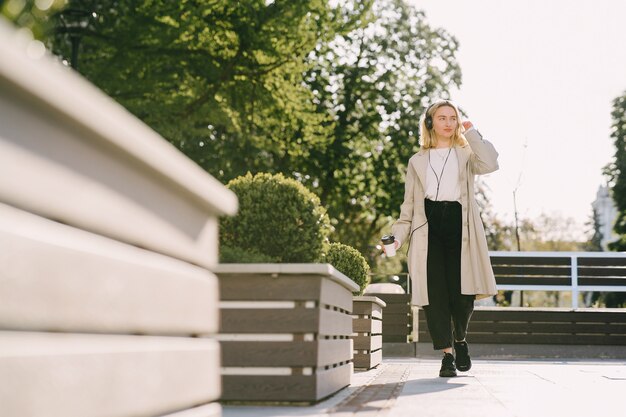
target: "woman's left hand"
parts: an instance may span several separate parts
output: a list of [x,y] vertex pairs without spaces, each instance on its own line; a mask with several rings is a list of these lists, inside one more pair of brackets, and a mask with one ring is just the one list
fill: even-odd
[[464,128],[466,131],[470,129],[473,125],[471,121],[467,120],[469,121],[463,121],[462,124]]

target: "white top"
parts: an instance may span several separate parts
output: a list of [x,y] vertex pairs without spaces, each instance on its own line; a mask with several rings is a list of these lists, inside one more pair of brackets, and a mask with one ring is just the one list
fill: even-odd
[[460,201],[460,189],[458,159],[455,148],[442,148],[438,149],[432,148],[428,151],[429,163],[427,168],[425,198],[435,201]]

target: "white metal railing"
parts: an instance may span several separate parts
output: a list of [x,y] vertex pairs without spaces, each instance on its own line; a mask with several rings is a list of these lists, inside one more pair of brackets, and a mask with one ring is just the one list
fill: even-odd
[[620,252],[519,252],[497,251],[489,251],[490,257],[520,257],[543,258],[570,258],[570,285],[533,285],[531,284],[497,285],[498,290],[531,291],[558,291],[571,292],[572,308],[578,308],[578,297],[581,292],[626,292],[626,286],[604,285],[578,285],[578,258],[621,258],[626,259],[626,253]]
[[[504,257],[537,258],[570,258],[569,270],[570,276],[570,285],[549,285],[527,284],[515,284],[497,285],[498,290],[509,291],[559,291],[572,293],[572,308],[578,308],[578,297],[581,292],[626,292],[626,285],[622,286],[610,285],[579,285],[578,266],[578,258],[621,258],[626,259],[626,252],[564,252],[530,251],[526,252],[500,251],[489,251],[490,258]],[[408,274],[404,273],[386,275],[387,277],[396,279],[389,279],[389,282],[394,282],[402,284],[410,289],[410,281],[407,286]],[[385,274],[369,274],[373,276],[385,276]]]

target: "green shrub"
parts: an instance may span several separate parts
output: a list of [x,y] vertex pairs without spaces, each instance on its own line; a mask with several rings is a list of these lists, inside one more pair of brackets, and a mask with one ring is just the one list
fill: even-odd
[[237,195],[239,202],[239,210],[236,216],[222,219],[220,223],[220,242],[222,247],[237,248],[242,251],[264,255],[278,262],[306,263],[317,262],[321,259],[324,244],[330,230],[330,222],[325,210],[320,204],[319,198],[296,180],[286,178],[280,174],[274,175],[262,173],[253,176],[249,173],[230,181],[226,186]]
[[243,249],[224,245],[220,247],[220,263],[276,263],[277,259],[259,252],[253,249]]
[[369,275],[370,268],[366,260],[358,250],[350,246],[339,243],[331,243],[328,250],[325,255],[325,261],[359,285],[360,289],[361,294],[369,282]]

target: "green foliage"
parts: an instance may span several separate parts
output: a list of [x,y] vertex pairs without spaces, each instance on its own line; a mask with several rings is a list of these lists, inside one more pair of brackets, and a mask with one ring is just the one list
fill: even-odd
[[582,249],[585,251],[603,251],[602,244],[603,235],[601,229],[601,225],[598,213],[596,209],[592,207],[592,216],[586,224],[592,234],[588,241],[584,243]]
[[[606,168],[605,173],[609,176],[612,187],[611,191],[618,213],[614,226],[614,230],[619,237],[617,241],[609,243],[609,249],[616,251],[626,251],[626,91],[624,94],[614,100],[612,114],[613,123],[611,136],[614,140],[615,146],[615,160]],[[600,304],[604,304],[608,307],[621,307],[626,306],[626,293],[600,293],[597,300]]]
[[78,51],[78,70],[223,183],[249,172],[281,173],[297,179],[318,195],[329,213],[336,230],[335,240],[350,244],[369,256],[370,247],[391,217],[397,217],[403,196],[403,183],[407,160],[418,150],[418,119],[424,107],[435,97],[445,97],[449,88],[460,85],[460,70],[456,61],[457,41],[442,29],[430,28],[423,13],[401,0],[301,0],[268,2],[264,0],[176,0],[70,0],[67,9],[89,11],[71,31],[67,28],[68,14],[55,14],[56,29],[49,33],[48,43],[56,54],[68,61],[73,51]]
[[220,263],[276,263],[279,259],[264,254],[254,249],[242,249],[225,245],[220,247]]
[[272,175],[264,173],[255,175],[249,174],[230,181],[227,185],[237,196],[239,201],[239,210],[236,216],[222,219],[220,223],[220,242],[223,247],[230,247],[245,251],[256,252],[272,258],[279,262],[319,262],[330,229],[328,217],[319,201],[318,197],[296,180],[285,178],[282,174]]
[[305,183],[310,184],[327,208],[336,232],[335,239],[358,248],[363,253],[367,253],[371,244],[377,239],[389,216],[397,217],[404,194],[403,182],[408,160],[418,150],[419,118],[425,106],[435,97],[447,96],[448,89],[460,83],[460,70],[455,58],[457,43],[454,38],[441,29],[434,29],[429,26],[423,13],[401,0],[376,0],[363,25],[327,43],[320,43],[310,57],[313,67],[306,75],[306,81],[314,93],[318,111],[332,116],[332,134],[328,145],[311,149],[311,158],[304,160],[297,172],[302,172]]
[[605,172],[609,177],[611,186],[611,191],[618,213],[616,221],[614,226],[614,230],[619,237],[617,241],[609,244],[609,249],[617,251],[622,251],[626,250],[626,92],[622,95],[614,100],[612,114],[613,123],[611,136],[614,140],[615,148],[615,154],[614,161],[606,168]]
[[50,31],[53,24],[49,18],[55,12],[65,6],[65,0],[51,0],[47,2],[41,2],[33,0],[0,0],[0,15],[22,28],[28,28],[36,39],[45,39],[46,33]]
[[[290,176],[293,159],[309,157],[308,148],[323,145],[329,138],[328,115],[316,111],[312,93],[301,79],[310,64],[305,59],[319,42],[326,42],[345,26],[350,27],[369,2],[356,2],[350,13],[330,7],[326,0],[303,0],[267,2],[263,0],[203,0],[101,0],[90,4],[95,15],[81,32],[80,72],[170,141],[219,180],[225,182],[247,172],[283,172]],[[59,29],[53,37],[54,52],[66,58],[71,54],[71,43],[68,34]],[[70,0],[70,8],[82,1]]]
[[369,282],[369,274],[370,268],[366,260],[358,250],[350,246],[339,243],[331,243],[325,255],[325,261],[331,265],[358,284],[360,289],[361,294]]
[[592,302],[595,307],[616,308],[626,308],[626,294],[622,292],[594,292],[592,296]]

